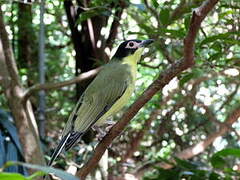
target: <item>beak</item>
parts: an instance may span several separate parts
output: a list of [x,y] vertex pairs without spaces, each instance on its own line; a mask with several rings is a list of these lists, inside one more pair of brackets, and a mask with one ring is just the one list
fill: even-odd
[[150,40],[143,40],[140,45],[140,47],[146,47],[150,44],[154,42],[154,40],[152,39],[148,39]]

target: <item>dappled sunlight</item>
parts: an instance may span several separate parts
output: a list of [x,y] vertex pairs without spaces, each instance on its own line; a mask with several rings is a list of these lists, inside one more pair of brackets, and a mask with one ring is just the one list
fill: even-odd
[[223,72],[226,74],[230,76],[238,76],[239,74],[239,70],[234,68],[229,68],[231,69],[227,69]]
[[[239,167],[237,157],[240,157],[240,103],[239,32],[239,0],[224,1],[216,0],[192,1],[170,0],[132,0],[128,1],[104,0],[79,1],[73,0],[54,1],[46,0],[44,5],[38,1],[17,1],[5,1],[0,6],[0,41],[5,47],[0,49],[0,63],[4,65],[4,71],[0,71],[0,106],[0,123],[9,119],[3,115],[2,110],[14,119],[22,147],[23,159],[33,164],[43,164],[44,157],[48,162],[54,151],[62,154],[48,163],[79,178],[91,180],[105,179],[124,180],[157,179],[198,179],[235,178]],[[128,39],[148,40],[153,43],[145,49],[138,63],[131,66],[134,60],[131,55],[137,52],[136,48],[139,41],[127,42],[118,51],[117,56],[113,56],[121,43]],[[112,122],[112,127],[107,124],[92,130],[91,126],[103,117]],[[9,129],[0,127],[0,137],[6,134],[6,141],[13,143]],[[0,150],[7,157],[13,154],[0,144]],[[40,70],[45,72],[45,83],[39,84]],[[38,66],[38,57],[45,57],[45,66]],[[223,161],[214,162],[214,158],[219,150],[228,150],[220,152],[219,156]],[[116,104],[120,107],[126,103],[123,109],[116,108],[116,113],[112,107]],[[45,7],[45,13],[40,25],[40,15]],[[41,137],[36,134],[31,128],[39,129]],[[37,95],[45,90],[45,99]],[[127,94],[130,98],[122,102],[122,97]],[[108,73],[97,73],[104,68]],[[232,156],[231,162],[223,155]],[[39,39],[45,39],[39,48]],[[108,62],[114,66],[102,66]],[[118,73],[118,67],[122,67],[122,73]],[[132,80],[136,78],[135,88]],[[36,119],[39,127],[32,121]],[[88,86],[94,81],[95,86]],[[61,153],[64,148],[69,151]],[[39,33],[40,29],[46,32]]]
[[175,78],[174,78],[164,87],[162,91],[163,95],[167,96],[170,92],[177,88],[178,88],[178,84],[179,82],[176,76]]
[[205,147],[204,146],[204,142],[202,142],[200,143],[193,147],[195,148],[192,149],[192,153],[195,155],[196,155],[204,151]]
[[216,151],[219,151],[225,148],[227,145],[228,144],[226,140],[225,140],[221,137],[217,137],[213,143],[214,148],[215,146]]

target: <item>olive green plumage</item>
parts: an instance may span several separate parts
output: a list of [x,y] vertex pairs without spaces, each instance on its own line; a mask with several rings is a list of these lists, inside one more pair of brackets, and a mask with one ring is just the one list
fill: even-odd
[[143,41],[139,40],[130,40],[124,42],[121,44],[110,62],[104,66],[94,80],[90,84],[82,95],[73,111],[70,116],[65,127],[63,132],[61,141],[53,154],[49,164],[50,166],[55,159],[63,149],[68,150],[75,144],[79,141],[80,137],[90,128],[94,125],[100,126],[103,123],[112,115],[119,111],[128,101],[134,90],[135,83],[137,70],[137,62],[139,61],[144,48],[146,46],[152,42],[152,40],[147,40]]

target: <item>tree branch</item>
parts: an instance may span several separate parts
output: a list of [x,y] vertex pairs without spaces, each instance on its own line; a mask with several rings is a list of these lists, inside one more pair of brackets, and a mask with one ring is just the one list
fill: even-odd
[[22,102],[25,103],[30,96],[35,92],[41,90],[50,90],[59,88],[70,85],[84,81],[91,78],[95,77],[99,71],[100,71],[101,67],[98,67],[98,68],[91,70],[87,72],[83,73],[76,77],[70,80],[65,81],[61,82],[54,83],[38,84],[35,85],[31,87],[27,90],[25,92],[23,96]]
[[101,158],[105,151],[111,143],[124,129],[130,121],[145,104],[160,90],[167,84],[169,83],[171,79],[172,79],[183,71],[194,65],[194,45],[195,39],[201,23],[206,16],[213,8],[218,1],[219,0],[207,0],[198,8],[194,10],[190,26],[189,31],[184,41],[184,58],[174,63],[167,69],[162,73],[159,76],[135,102],[135,103],[130,106],[127,111],[119,121],[112,127],[108,133],[97,146],[93,155],[89,161],[77,172],[77,176],[81,177],[83,179],[96,167],[98,162]]

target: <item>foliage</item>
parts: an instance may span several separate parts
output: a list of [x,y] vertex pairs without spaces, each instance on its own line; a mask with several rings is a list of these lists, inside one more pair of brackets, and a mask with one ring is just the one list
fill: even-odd
[[42,176],[46,174],[52,173],[57,176],[65,180],[77,180],[79,179],[74,176],[61,170],[50,167],[44,166],[36,165],[13,161],[9,161],[4,165],[3,169],[8,167],[10,166],[14,166],[18,165],[37,170],[40,170],[36,172],[35,173],[28,177],[24,177],[23,175],[16,173],[12,173],[0,172],[0,178],[3,180],[30,180],[35,179],[40,176]]
[[[176,77],[160,92],[152,98],[130,123],[123,134],[115,140],[109,150],[109,174],[117,176],[124,168],[126,172],[132,172],[139,167],[148,162],[159,162],[159,159],[170,159],[175,154],[195,145],[216,135],[216,137],[200,154],[189,156],[191,160],[187,161],[176,158],[177,165],[174,169],[168,170],[152,165],[151,167],[155,169],[153,173],[146,173],[145,179],[157,179],[161,176],[171,179],[177,178],[196,179],[229,179],[233,176],[237,177],[239,173],[231,168],[239,163],[238,159],[225,160],[226,155],[238,157],[239,152],[235,149],[213,153],[226,148],[239,148],[239,132],[240,125],[237,120],[227,125],[229,116],[239,107],[240,97],[239,82],[240,70],[240,34],[239,17],[240,7],[239,0],[222,0],[203,22],[195,43],[195,66]],[[136,86],[136,90],[128,105],[134,102],[159,74],[173,63],[183,57],[183,50],[184,38],[187,34],[193,10],[201,5],[203,0],[182,1],[178,0],[150,0],[136,1],[132,0],[126,1],[107,0],[103,1],[97,0],[91,0],[87,7],[79,6],[76,1],[71,1],[76,9],[84,12],[76,19],[75,26],[88,36],[85,30],[86,25],[91,18],[93,23],[100,22],[99,18],[105,18],[96,47],[105,44],[110,33],[112,23],[116,18],[119,24],[117,37],[110,39],[113,44],[113,48],[104,46],[96,49],[99,52],[113,51],[123,39],[143,39],[154,38],[155,42],[139,62]],[[46,82],[56,82],[68,80],[75,76],[76,60],[76,53],[71,37],[71,32],[65,10],[64,1],[53,1],[47,0],[45,20],[46,30]],[[66,121],[76,102],[75,86],[71,85],[47,92],[46,127],[47,137],[44,142],[45,150],[48,158],[56,145]],[[65,169],[70,161],[74,161],[82,166],[91,155],[93,149],[98,140],[87,134],[92,143],[80,145],[64,155],[56,162],[58,167]],[[16,58],[20,52],[17,47],[18,43],[18,2],[6,2],[3,6],[5,14],[4,18]],[[20,78],[25,88],[37,83],[38,75],[36,66],[37,62],[31,61],[25,67],[17,57]],[[31,3],[33,37],[38,37],[39,26],[39,3]],[[124,155],[131,150],[134,144],[139,140],[139,144],[130,157],[123,162]],[[38,100],[35,93],[31,98],[35,115],[38,111]],[[0,96],[0,107],[8,108],[6,97]],[[95,63],[91,68],[106,62],[93,59]],[[115,16],[120,8],[124,10],[120,18]],[[124,109],[112,119],[118,120],[124,112]],[[224,126],[228,127],[225,133],[220,133]],[[144,135],[139,139],[135,139],[142,131]],[[79,42],[83,46],[89,41]],[[155,116],[151,121],[151,118],[155,111]],[[0,93],[4,89],[0,87]],[[86,86],[85,82],[80,85]],[[106,52],[107,57],[111,56]],[[145,124],[149,120],[148,126]]]
[[207,179],[212,180],[227,179],[231,180],[232,179],[238,179],[240,175],[239,170],[234,168],[227,160],[226,162],[226,156],[229,156],[233,158],[237,157],[238,158],[240,157],[240,153],[239,149],[235,149],[231,148],[233,149],[225,149],[220,151],[216,153],[209,159],[208,163],[209,163],[211,162],[211,166],[202,162],[190,161],[186,160],[182,160],[178,158],[175,158],[176,164],[176,166],[172,169],[164,169],[157,166],[155,166],[155,170],[151,173],[147,173],[145,177],[142,179],[147,180],[152,180],[156,179],[159,180],[163,180],[186,179],[203,180]]

